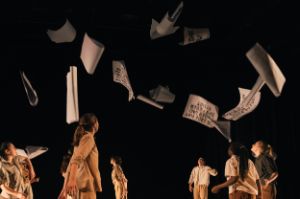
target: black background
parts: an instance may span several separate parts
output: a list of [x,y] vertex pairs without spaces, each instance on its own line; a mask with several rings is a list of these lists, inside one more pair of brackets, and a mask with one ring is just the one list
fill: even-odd
[[[187,183],[191,171],[199,156],[205,157],[208,164],[219,171],[219,176],[211,178],[211,185],[224,181],[224,168],[228,143],[216,129],[211,129],[181,117],[188,97],[191,93],[200,95],[218,106],[220,115],[237,105],[239,100],[238,87],[251,88],[258,77],[257,73],[244,55],[257,41],[270,53],[285,75],[287,80],[281,96],[277,99],[265,85],[262,89],[262,98],[258,107],[250,114],[231,124],[233,141],[242,141],[249,149],[255,140],[264,139],[273,145],[278,154],[277,162],[279,169],[278,190],[280,199],[290,199],[300,197],[296,187],[297,174],[296,157],[299,112],[297,91],[299,44],[299,17],[297,6],[281,1],[256,0],[237,3],[227,2],[190,0],[184,1],[184,8],[177,25],[199,28],[210,28],[211,39],[184,47],[177,45],[181,35],[179,31],[171,36],[152,41],[148,38],[152,18],[161,19],[167,10],[174,10],[179,1],[124,1],[114,0],[112,1],[86,1],[82,2],[64,1],[28,1],[16,2],[10,1],[8,5],[2,6],[1,19],[1,46],[0,85],[1,99],[0,141],[11,140],[19,149],[29,145],[38,145],[50,147],[48,152],[32,160],[37,174],[41,179],[40,183],[33,184],[35,199],[52,199],[57,197],[63,182],[59,169],[62,157],[70,146],[76,124],[67,125],[66,121],[66,82],[65,77],[70,65],[78,66],[79,102],[80,113],[93,112],[99,117],[100,131],[96,138],[100,154],[100,168],[103,186],[103,193],[99,194],[99,198],[113,198],[114,194],[110,176],[111,168],[108,158],[115,153],[124,159],[123,169],[129,181],[129,198],[192,198]],[[148,95],[148,91],[160,84],[169,86],[171,91],[176,94],[175,103],[165,105],[164,111],[157,109],[137,100],[128,103],[128,91],[119,84],[113,83],[111,61],[124,59],[134,93]],[[87,74],[79,58],[82,40],[85,32],[104,44],[106,49],[93,76]],[[46,33],[47,29],[55,29],[62,25],[66,16],[77,30],[77,37],[73,43],[56,44],[50,41]],[[38,94],[40,100],[37,107],[30,107],[18,71],[23,69]],[[208,198],[227,198],[227,188],[216,195],[210,194]]]

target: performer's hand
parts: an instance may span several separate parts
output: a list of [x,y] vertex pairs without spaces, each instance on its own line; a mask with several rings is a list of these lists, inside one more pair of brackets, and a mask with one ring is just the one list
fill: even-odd
[[67,197],[67,195],[65,189],[64,189],[60,192],[60,196],[59,194],[58,199],[66,199]]
[[270,184],[270,181],[268,179],[264,179],[264,183],[266,187]]
[[19,199],[26,199],[26,196],[22,193],[18,193],[16,197]]
[[189,191],[192,192],[193,192],[193,188],[191,184],[189,184]]
[[210,171],[216,175],[218,175],[218,171],[215,169],[210,169],[212,170]]
[[69,180],[66,186],[66,193],[71,196],[74,197],[76,197],[78,189],[77,186],[75,177],[74,179],[69,179]]
[[269,185],[269,181],[267,179],[263,179],[262,188],[263,190],[267,189],[268,185]]
[[217,193],[219,192],[220,188],[218,186],[214,186],[211,190],[211,192],[216,194]]

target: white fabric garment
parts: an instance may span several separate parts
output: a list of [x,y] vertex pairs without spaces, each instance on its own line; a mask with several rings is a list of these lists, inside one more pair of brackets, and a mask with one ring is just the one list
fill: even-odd
[[217,175],[217,171],[208,166],[197,166],[195,167],[194,167],[191,173],[189,180],[189,184],[190,184],[194,183],[194,187],[196,185],[207,185],[207,187],[210,183],[210,175],[216,176]]
[[[237,190],[249,193],[250,194],[258,195],[258,188],[256,182],[259,178],[259,176],[255,167],[254,163],[249,159],[248,162],[248,172],[245,178],[244,177],[244,181],[239,177],[238,181],[234,184],[230,186],[229,187],[229,194]],[[228,180],[231,176],[239,176],[239,158],[234,155],[226,161],[225,170],[225,176]]]

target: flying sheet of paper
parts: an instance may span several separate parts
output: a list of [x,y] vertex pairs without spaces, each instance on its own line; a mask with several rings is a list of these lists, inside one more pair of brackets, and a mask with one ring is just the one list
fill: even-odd
[[237,106],[233,109],[227,112],[222,117],[228,120],[232,120],[235,121],[239,119],[245,115],[251,113],[258,105],[260,101],[261,97],[261,93],[259,92],[257,92],[247,105],[244,103],[243,102],[248,95],[252,91],[247,89],[241,88],[237,88],[239,89],[240,99],[238,106]]
[[35,106],[37,105],[39,100],[38,97],[37,92],[36,94],[35,88],[34,90],[30,82],[23,71],[20,71],[20,73],[23,85],[25,89],[27,96],[29,102],[31,106]]
[[105,46],[101,43],[88,36],[88,35],[89,34],[85,33],[82,45],[80,57],[86,70],[88,74],[92,75],[94,73],[100,59],[105,49]]
[[25,149],[28,155],[29,159],[32,159],[48,151],[48,148],[47,147],[37,146],[27,146]]
[[220,121],[212,121],[213,126],[229,141],[227,142],[231,142],[232,141],[231,138],[231,125],[230,121],[222,121],[218,120]]
[[154,100],[158,102],[167,103],[173,103],[175,99],[175,95],[172,93],[170,91],[168,87],[164,87],[160,85],[158,87],[149,91],[150,97]]
[[210,38],[210,30],[207,28],[190,28],[184,27],[184,37],[183,42],[179,43],[181,45],[186,45],[194,43],[201,41],[206,40]]
[[125,65],[125,62],[122,60],[118,61],[112,61],[113,79],[113,81],[121,84],[125,87],[127,88],[128,92],[129,92],[128,101],[130,101],[135,98],[134,95],[133,89],[132,89],[128,75]]
[[138,99],[148,104],[160,109],[163,109],[163,105],[161,105],[158,103],[142,95],[138,95],[137,98]]
[[25,151],[25,150],[17,148],[16,151],[17,155],[20,156],[25,157],[23,158],[28,158],[28,156],[26,152]]
[[183,0],[177,7],[171,16],[170,15],[169,21],[173,21],[171,22],[177,21],[177,20],[182,12],[184,4],[183,5]]
[[246,54],[246,56],[259,74],[260,76],[270,89],[276,97],[280,96],[281,93],[286,80],[283,74],[273,59],[264,49],[260,44],[256,43]]
[[183,2],[181,2],[178,6],[174,12],[170,17],[168,12],[167,12],[164,17],[159,24],[156,20],[152,19],[152,22],[150,32],[150,37],[152,40],[169,35],[175,33],[179,28],[179,26],[175,27],[174,26],[182,11],[183,7]]
[[57,30],[50,30],[50,28],[47,32],[48,36],[49,36],[50,40],[56,43],[72,42],[75,39],[76,35],[76,31],[74,27],[72,25],[67,19],[65,23],[61,28],[60,28]]
[[201,97],[196,95],[190,94],[182,117],[195,121],[204,125],[210,128],[214,128],[214,124],[210,120],[216,121],[218,118],[218,107],[205,99]]
[[79,121],[78,94],[77,74],[77,67],[73,66],[70,67],[70,72],[68,72],[66,77],[67,81],[67,91],[66,114],[66,122],[69,124],[74,122]]
[[37,146],[28,146],[24,149],[26,150],[20,149],[15,150],[17,151],[17,155],[27,158],[32,159],[48,151],[48,148],[47,147]]

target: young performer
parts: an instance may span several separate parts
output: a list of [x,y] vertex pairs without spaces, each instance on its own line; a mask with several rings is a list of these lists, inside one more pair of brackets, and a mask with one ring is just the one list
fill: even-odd
[[227,161],[225,167],[225,174],[227,181],[213,187],[212,190],[213,193],[217,193],[221,189],[229,187],[229,199],[255,199],[258,194],[259,197],[261,193],[260,189],[259,178],[257,171],[253,162],[249,158],[248,149],[247,151],[246,147],[238,143],[231,143],[228,150],[228,155],[231,157]]
[[215,176],[219,173],[214,169],[208,166],[207,167],[204,159],[200,157],[198,160],[198,165],[194,167],[190,175],[189,182],[189,191],[192,192],[193,192],[193,198],[196,199],[208,199],[208,187],[210,183],[210,175]]
[[278,177],[278,172],[277,167],[275,161],[276,157],[273,155],[275,154],[272,149],[270,145],[261,140],[259,140],[253,144],[251,150],[256,158],[255,163],[256,168],[258,172],[262,186],[262,199],[275,199],[277,194],[276,187],[276,180]]
[[122,161],[122,160],[120,157],[116,156],[112,156],[110,162],[113,168],[112,171],[111,175],[113,186],[114,184],[115,195],[116,199],[127,199],[127,192],[128,194],[127,186],[127,182],[128,182],[125,176],[121,167]]

